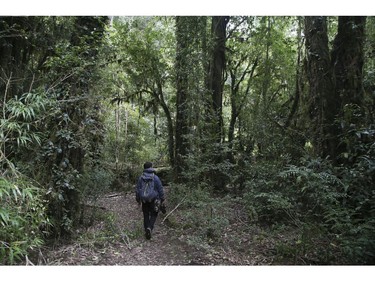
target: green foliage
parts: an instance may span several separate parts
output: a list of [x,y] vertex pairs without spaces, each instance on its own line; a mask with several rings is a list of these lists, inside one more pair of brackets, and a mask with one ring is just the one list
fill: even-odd
[[[235,181],[237,172],[235,172],[238,166],[227,159],[227,157],[229,150],[227,144],[218,144],[212,143],[212,138],[209,136],[202,137],[199,139],[195,139],[193,134],[188,136],[191,140],[195,140],[190,152],[184,159],[185,167],[181,174],[184,179],[184,182],[193,189],[199,186],[207,187],[210,192],[214,191],[223,194],[227,191],[227,187]],[[210,146],[206,144],[210,142]]]
[[[106,131],[105,139],[101,148],[103,162],[107,164],[110,169],[124,182],[129,181],[133,184],[141,172],[143,163],[147,161],[152,161],[157,165],[158,161],[163,160],[163,141],[155,139],[153,132],[152,121],[147,117],[142,117],[139,111],[127,103],[123,103],[118,106],[110,105],[107,106],[107,117],[104,124]],[[116,121],[116,111],[119,111],[119,121]]]
[[[1,132],[1,155],[0,159],[2,176],[0,178],[0,220],[1,224],[0,235],[0,262],[4,264],[12,264],[18,261],[30,251],[42,245],[43,241],[43,234],[46,234],[47,229],[51,226],[46,214],[46,205],[43,199],[43,192],[41,188],[36,187],[36,183],[29,179],[17,170],[14,163],[8,159],[9,154],[15,159],[21,159],[20,152],[30,150],[36,145],[40,145],[43,139],[43,135],[40,130],[44,116],[52,104],[47,97],[47,93],[43,91],[36,91],[34,92],[26,93],[19,97],[10,98],[4,105],[2,118],[0,122]],[[22,169],[22,164],[18,166]]]
[[[182,210],[183,216],[181,217],[182,225],[178,225],[183,229],[194,229],[194,235],[188,239],[198,239],[202,243],[215,243],[220,241],[223,231],[229,224],[229,219],[230,215],[227,213],[228,209],[227,205],[229,200],[218,198],[220,197],[213,198],[209,188],[204,185],[200,185],[194,188],[189,187],[183,184],[174,184],[169,193],[168,194],[168,208],[173,209],[175,205],[180,204],[179,209]],[[176,228],[177,224],[172,226]],[[172,219],[173,224],[173,217],[168,219]]]
[[51,103],[47,97],[47,93],[42,91],[35,91],[37,92],[25,93],[19,98],[17,96],[8,100],[4,105],[2,118],[0,120],[0,136],[3,148],[4,150],[4,146],[14,145],[26,147],[33,143],[41,144],[42,133],[38,129],[41,127],[43,119],[43,115],[51,104]]
[[98,165],[86,170],[84,174],[80,177],[78,183],[81,187],[82,196],[90,201],[95,202],[99,196],[104,194],[109,191],[112,182],[114,178],[114,173],[110,170],[105,169]]
[[266,221],[270,223],[283,222],[290,222],[299,225],[301,220],[317,220],[321,219],[323,214],[333,206],[338,205],[344,196],[344,185],[336,176],[329,172],[329,166],[323,161],[319,159],[305,161],[301,166],[289,165],[284,168],[276,163],[272,165],[265,163],[252,167],[252,180],[247,182],[245,198],[251,207],[250,212],[251,217],[256,217],[261,221]]
[[273,223],[277,222],[290,221],[291,217],[295,216],[293,208],[294,206],[293,200],[279,187],[279,183],[277,179],[277,175],[281,168],[280,163],[268,161],[269,162],[262,162],[256,165],[251,165],[248,163],[244,166],[248,167],[245,172],[245,177],[246,181],[244,184],[244,198],[248,212],[249,218],[252,221],[266,223]]
[[[100,197],[109,192],[110,188],[115,176],[111,170],[103,168],[101,165],[97,165],[88,168],[78,179],[77,183],[80,187],[80,192],[81,204],[85,206],[86,204],[95,205]],[[99,209],[95,208],[89,211],[84,207],[80,211],[79,218],[80,224],[81,226],[86,225],[91,226],[97,218]],[[87,220],[84,219],[87,218]]]
[[[1,17],[0,22],[2,29],[0,40],[2,50],[0,84],[2,103],[0,122],[0,151],[1,155],[0,204],[0,259],[2,263],[13,263],[31,249],[41,244],[39,228],[48,225],[44,203],[48,204],[48,211],[57,231],[71,231],[81,215],[82,200],[89,199],[94,201],[116,182],[134,184],[144,161],[152,160],[156,165],[173,159],[176,130],[176,43],[174,17],[117,17],[111,27],[104,31],[105,18],[91,17]],[[295,262],[334,263],[335,255],[339,261],[358,264],[374,262],[375,203],[374,176],[375,168],[373,87],[374,83],[374,17],[368,17],[363,68],[364,108],[348,103],[343,109],[343,117],[337,121],[342,130],[340,146],[344,148],[336,167],[326,159],[307,156],[309,128],[305,126],[307,95],[305,72],[297,64],[297,49],[300,48],[303,62],[302,37],[296,35],[297,17],[231,17],[227,27],[226,56],[227,60],[223,96],[223,136],[231,129],[232,133],[218,142],[206,134],[211,112],[206,112],[208,61],[207,51],[212,47],[208,29],[210,18],[187,19],[189,28],[180,34],[190,40],[185,54],[187,62],[187,114],[184,118],[189,130],[185,136],[187,151],[183,169],[184,185],[172,185],[168,200],[171,208],[182,202],[180,208],[184,210],[183,228],[194,228],[204,242],[220,241],[220,232],[230,224],[225,203],[211,194],[215,186],[221,185],[220,191],[242,196],[251,222],[262,225],[285,226],[295,228],[295,239],[278,245],[278,254]],[[329,38],[333,39],[337,31],[337,17],[329,17]],[[105,218],[107,225],[101,238],[110,237],[114,218]],[[294,100],[298,101],[294,120],[289,120],[291,105]],[[22,174],[32,177],[42,185],[43,191]],[[47,202],[42,201],[41,193],[47,193]],[[128,237],[137,237],[137,233],[127,232]],[[9,176],[16,168],[22,173]]]
[[337,261],[342,259],[340,249],[333,243],[335,241],[327,230],[319,224],[313,223],[304,223],[294,230],[286,229],[275,230],[274,235],[280,231],[288,234],[288,239],[284,241],[278,241],[275,246],[276,252],[276,264],[301,264],[320,265],[335,264]]
[[279,174],[282,179],[282,184],[285,188],[292,187],[290,195],[294,195],[294,199],[297,199],[298,212],[312,218],[320,219],[322,214],[326,213],[331,207],[338,205],[345,195],[343,192],[345,187],[341,180],[331,172],[328,165],[319,159],[307,160],[306,166],[298,166],[291,165]]
[[355,131],[351,130],[347,133],[345,138],[350,144],[349,149],[345,158],[350,162],[337,168],[337,173],[345,184],[346,188],[346,197],[342,204],[328,212],[326,217],[327,225],[337,236],[338,241],[342,244],[343,252],[349,261],[353,263],[360,264],[366,263],[373,264],[375,260],[375,239],[373,234],[375,230],[375,223],[374,219],[375,211],[375,178],[374,174],[375,168],[375,147],[372,139],[374,135],[373,131],[368,129],[363,129]]
[[104,18],[96,17],[72,17],[64,19],[70,28],[67,32],[66,36],[55,42],[56,48],[54,54],[47,57],[44,67],[46,71],[44,75],[50,97],[55,103],[54,109],[45,121],[45,125],[48,130],[44,141],[35,160],[37,178],[48,187],[49,212],[54,223],[56,234],[70,233],[74,226],[79,223],[82,194],[85,186],[79,183],[80,176],[85,173],[85,168],[90,169],[98,159],[100,154],[100,145],[103,139],[102,124],[98,91],[94,86],[98,81],[99,65],[103,62],[98,54],[102,46]]
[[272,222],[289,220],[293,218],[290,213],[293,211],[293,205],[289,198],[286,197],[283,193],[279,192],[260,192],[262,193],[247,192],[244,199],[248,202],[248,210],[250,219],[254,221],[259,221],[263,223],[268,222]]
[[[291,259],[294,263],[298,261],[321,264],[340,263],[371,264],[374,260],[374,209],[375,197],[373,172],[374,164],[373,145],[367,144],[368,149],[365,155],[357,156],[352,166],[334,167],[328,160],[306,158],[301,161],[298,166],[289,164],[284,167],[280,165],[270,165],[270,162],[264,162],[253,165],[246,184],[244,197],[250,219],[261,224],[279,225],[282,223],[296,228],[296,242],[279,243],[278,256]],[[310,230],[315,226],[314,231]]]
[[170,141],[173,136],[172,109],[171,100],[173,96],[173,88],[171,88],[174,53],[174,38],[172,18],[148,17],[120,17],[114,21],[114,25],[108,30],[108,49],[104,50],[103,55],[110,58],[106,67],[101,70],[103,92],[111,99],[111,103],[106,104],[107,117],[105,127],[107,131],[105,146],[103,146],[104,157],[108,163],[112,163],[113,170],[117,173],[121,181],[134,180],[134,172],[146,161],[152,161],[157,165],[171,160],[168,154],[169,147],[174,145]]
[[0,264],[12,264],[20,260],[32,250],[39,247],[43,244],[43,235],[47,234],[50,223],[46,215],[46,210],[45,203],[42,199],[42,190],[34,185],[31,180],[21,177],[15,177],[11,179],[0,177],[0,229]]
[[[324,218],[325,225],[326,227],[334,237],[337,244],[339,245],[341,253],[345,262],[351,264],[373,264],[375,258],[374,254],[375,244],[374,235],[375,227],[375,223],[373,216],[369,217],[361,213],[360,208],[353,209],[348,206],[344,206],[337,208],[332,208]],[[372,214],[374,213],[373,208],[372,209]]]

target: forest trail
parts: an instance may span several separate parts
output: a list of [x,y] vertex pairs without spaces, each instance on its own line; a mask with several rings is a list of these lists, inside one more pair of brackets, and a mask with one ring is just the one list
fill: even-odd
[[[137,206],[133,192],[110,194],[101,197],[95,204],[98,211],[95,221],[91,227],[77,229],[76,238],[64,243],[56,244],[52,246],[46,246],[40,251],[38,264],[51,265],[245,265],[270,264],[270,259],[254,250],[250,255],[246,249],[253,248],[246,244],[250,243],[249,234],[244,232],[244,237],[238,239],[238,244],[245,243],[239,249],[228,243],[202,246],[198,243],[192,242],[189,238],[189,233],[185,233],[180,229],[175,229],[162,222],[164,218],[173,208],[167,205],[167,214],[159,213],[151,240],[145,240],[143,229],[143,218],[141,208]],[[179,208],[172,215],[178,219]],[[232,235],[224,233],[228,239]],[[188,228],[185,232],[191,232]]]

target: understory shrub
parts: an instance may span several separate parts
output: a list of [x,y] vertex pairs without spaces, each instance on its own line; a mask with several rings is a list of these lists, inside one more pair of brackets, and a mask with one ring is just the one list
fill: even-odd
[[96,201],[98,197],[108,192],[115,177],[114,173],[110,169],[106,169],[97,165],[86,170],[80,177],[78,183],[81,187],[83,197],[92,201]]
[[[295,227],[304,239],[300,239],[304,245],[304,250],[300,252],[307,256],[305,249],[311,249],[318,254],[314,255],[314,263],[375,264],[375,192],[373,171],[375,166],[372,147],[365,154],[356,158],[352,165],[335,166],[327,160],[307,158],[302,160],[298,165],[288,165],[283,168],[276,165],[272,170],[268,163],[258,163],[262,168],[254,167],[252,177],[247,180],[244,196],[250,219],[259,223],[275,225],[285,223]],[[318,231],[306,238],[306,225],[315,227]],[[313,244],[316,248],[310,248]],[[294,253],[294,259],[298,253]]]
[[43,244],[43,235],[47,234],[50,223],[46,215],[46,208],[43,199],[43,195],[41,189],[36,187],[30,180],[20,177],[10,179],[0,176],[0,264],[13,264],[18,261],[32,250],[39,247]]
[[289,221],[291,216],[293,216],[294,201],[288,197],[288,193],[280,187],[278,179],[277,180],[278,174],[282,167],[280,163],[268,161],[267,162],[263,162],[256,165],[248,166],[246,174],[246,180],[244,185],[243,196],[248,213],[249,219],[254,222],[271,224],[278,222]]
[[[92,225],[94,221],[97,216],[98,209],[96,208],[90,209],[90,213],[87,209],[87,206],[94,206],[97,200],[102,196],[109,191],[114,180],[115,176],[113,172],[109,169],[104,168],[99,166],[95,166],[89,168],[80,176],[77,184],[80,186],[81,193],[80,196],[81,200],[81,204],[79,220],[80,224]],[[88,220],[84,220],[86,217]]]
[[214,196],[210,193],[210,189],[204,184],[200,185],[195,188],[189,188],[188,186],[180,184],[172,185],[168,197],[168,208],[172,209],[180,203],[179,209],[183,212],[183,216],[181,217],[182,223],[181,227],[184,229],[190,229],[191,231],[190,235],[198,236],[203,241],[213,242],[218,240],[223,231],[229,224],[229,220],[227,214],[228,208],[225,206],[229,200]]

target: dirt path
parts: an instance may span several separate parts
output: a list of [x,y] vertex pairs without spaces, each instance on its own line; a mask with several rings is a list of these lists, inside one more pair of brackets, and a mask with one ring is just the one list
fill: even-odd
[[[257,253],[256,248],[250,245],[251,241],[250,236],[255,235],[243,231],[242,237],[235,240],[231,239],[230,229],[225,230],[225,237],[222,243],[215,245],[201,245],[188,239],[189,235],[180,229],[174,229],[161,222],[166,215],[159,214],[151,241],[144,238],[142,210],[137,205],[132,192],[127,193],[111,194],[105,196],[96,202],[97,218],[91,227],[79,229],[76,234],[76,238],[70,242],[43,248],[39,255],[39,264],[56,265],[243,265],[266,264],[270,263],[266,256]],[[241,233],[241,229],[232,226],[232,230]],[[172,214],[178,218],[178,210]],[[251,254],[248,249],[252,249]]]

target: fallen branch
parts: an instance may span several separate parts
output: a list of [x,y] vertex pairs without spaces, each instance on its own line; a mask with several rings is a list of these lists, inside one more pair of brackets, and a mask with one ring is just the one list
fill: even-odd
[[25,256],[26,260],[26,266],[30,265],[34,266],[36,265],[32,263],[29,259],[27,255]]
[[38,265],[43,265],[43,261],[45,266],[46,264],[47,266],[47,262],[46,259],[45,259],[43,254],[40,248],[39,250],[38,261]]
[[121,193],[117,193],[115,194],[111,194],[106,196],[106,198],[110,198],[123,196],[123,194]]
[[180,203],[178,203],[174,209],[166,215],[164,219],[162,221],[163,224],[164,222],[177,208],[183,203],[187,196],[186,194],[183,199],[182,199]]

